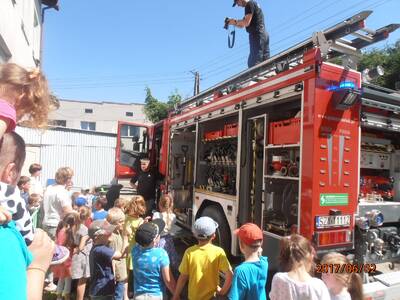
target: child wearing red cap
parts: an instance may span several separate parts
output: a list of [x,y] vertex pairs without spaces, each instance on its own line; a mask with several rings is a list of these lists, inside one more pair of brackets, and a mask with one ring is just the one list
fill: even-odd
[[267,257],[261,256],[262,249],[263,235],[262,231],[256,224],[250,223],[246,223],[234,232],[238,236],[240,249],[246,260],[235,269],[231,287],[228,297],[229,300],[236,300],[240,299],[247,300],[257,299],[262,300],[266,299],[265,287],[267,278],[268,268],[268,261]]

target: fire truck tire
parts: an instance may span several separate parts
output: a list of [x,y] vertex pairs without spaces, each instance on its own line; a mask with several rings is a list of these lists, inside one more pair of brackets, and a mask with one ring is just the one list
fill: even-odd
[[216,232],[216,237],[213,243],[219,246],[224,249],[227,254],[231,252],[231,233],[229,225],[227,220],[222,211],[219,207],[214,205],[210,205],[204,209],[201,215],[203,216],[207,216],[211,218],[219,224],[219,226]]

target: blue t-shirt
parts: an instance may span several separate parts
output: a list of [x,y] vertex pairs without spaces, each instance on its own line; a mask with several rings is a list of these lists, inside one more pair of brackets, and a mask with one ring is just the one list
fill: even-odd
[[268,267],[268,261],[267,257],[260,256],[260,261],[256,262],[245,262],[241,264],[235,269],[231,287],[228,297],[229,300],[255,300],[253,299],[266,300],[266,294],[265,287],[267,279]]
[[24,240],[12,220],[12,222],[0,226],[0,299],[8,299],[23,300],[27,299],[27,292],[26,288],[27,284],[27,275],[26,270],[32,260],[32,255],[29,251]]
[[91,277],[90,292],[90,296],[103,296],[114,295],[115,289],[115,283],[112,265],[112,258],[114,254],[114,250],[109,247],[105,245],[94,245],[91,250],[89,256]]
[[93,221],[98,220],[102,220],[107,218],[108,212],[108,211],[103,210],[101,211],[95,211],[93,214]]
[[134,275],[134,294],[138,295],[146,293],[156,295],[162,295],[165,289],[161,271],[165,267],[169,266],[170,262],[167,252],[161,248],[143,248],[137,244],[132,250],[133,267]]

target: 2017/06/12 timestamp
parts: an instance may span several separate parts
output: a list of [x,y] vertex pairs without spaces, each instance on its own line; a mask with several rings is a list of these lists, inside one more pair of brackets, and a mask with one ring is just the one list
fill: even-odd
[[367,273],[371,273],[376,271],[376,264],[352,264],[348,263],[350,264],[317,264],[315,269],[316,273]]

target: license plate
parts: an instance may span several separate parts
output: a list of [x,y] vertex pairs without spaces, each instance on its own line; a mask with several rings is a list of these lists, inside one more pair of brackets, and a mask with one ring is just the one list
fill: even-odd
[[317,216],[316,219],[316,227],[318,228],[337,227],[345,227],[350,226],[350,219],[351,221],[350,215],[338,215],[336,216]]

